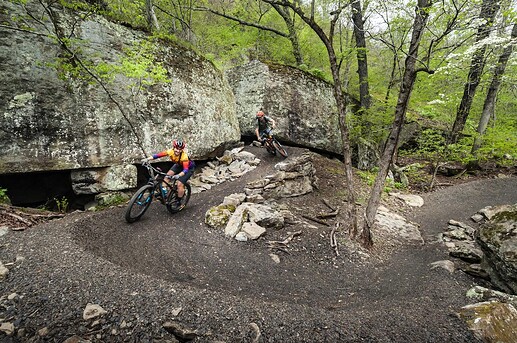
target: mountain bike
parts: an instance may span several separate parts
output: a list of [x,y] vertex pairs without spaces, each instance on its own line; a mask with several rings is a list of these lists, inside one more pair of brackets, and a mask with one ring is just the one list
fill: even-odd
[[272,133],[272,129],[268,129],[266,130],[265,130],[262,136],[265,140],[264,145],[266,149],[270,154],[275,155],[278,153],[285,158],[289,155],[288,154],[286,150],[276,139],[273,135]]
[[158,168],[153,167],[149,161],[143,161],[142,164],[148,171],[149,177],[148,183],[137,190],[130,200],[125,213],[125,218],[128,223],[132,223],[140,219],[147,210],[154,199],[158,199],[161,204],[165,205],[168,211],[173,214],[182,210],[187,204],[191,195],[191,187],[188,182],[184,185],[185,191],[184,195],[179,203],[177,202],[178,198],[177,180],[169,177]]

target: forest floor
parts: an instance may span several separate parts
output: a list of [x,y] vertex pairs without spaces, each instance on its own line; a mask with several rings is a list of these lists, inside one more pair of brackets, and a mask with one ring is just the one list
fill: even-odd
[[[10,342],[82,342],[282,342],[475,342],[479,341],[454,313],[471,301],[464,295],[478,280],[458,270],[452,274],[442,269],[432,269],[430,263],[449,258],[444,246],[437,241],[437,235],[446,229],[450,219],[468,222],[471,215],[486,206],[517,203],[517,179],[515,169],[499,170],[495,173],[464,174],[455,178],[438,177],[434,192],[422,193],[422,188],[409,190],[424,197],[425,205],[415,210],[388,196],[382,200],[386,206],[419,224],[424,244],[409,244],[374,235],[374,249],[364,250],[350,242],[346,228],[349,221],[344,212],[321,223],[304,221],[268,233],[257,241],[240,242],[226,237],[222,231],[207,226],[204,222],[205,213],[212,206],[220,204],[225,196],[242,191],[248,182],[268,175],[282,158],[269,156],[263,148],[245,147],[262,160],[258,167],[235,181],[221,184],[208,191],[193,195],[185,210],[172,216],[158,203],[154,203],[141,220],[133,224],[124,222],[124,205],[95,213],[76,212],[54,220],[46,220],[21,231],[5,230],[0,237],[0,260],[10,271],[0,285],[0,315],[2,326],[12,323],[12,333],[0,329],[0,341]],[[283,204],[299,219],[330,211],[323,199],[333,207],[342,207],[346,198],[342,164],[338,160],[314,155],[319,188],[309,195],[284,200]],[[101,306],[107,312],[96,318],[84,320],[84,310],[89,303]],[[364,207],[369,187],[359,187],[357,203]],[[271,248],[271,241],[281,241],[292,238],[282,249]],[[331,247],[330,238],[338,221],[343,224],[334,232],[338,248]],[[289,148],[290,158],[304,152],[298,148]]]

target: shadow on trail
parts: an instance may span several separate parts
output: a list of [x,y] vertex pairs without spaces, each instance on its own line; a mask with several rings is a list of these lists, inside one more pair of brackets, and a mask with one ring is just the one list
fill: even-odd
[[[387,300],[408,307],[433,305],[433,296],[439,296],[441,283],[458,283],[452,278],[431,282],[428,263],[443,258],[433,247],[406,247],[384,264],[375,266],[348,262],[346,258],[334,259],[330,247],[328,261],[319,261],[310,258],[311,251],[306,251],[307,258],[299,259],[288,254],[280,254],[281,262],[275,263],[265,245],[258,242],[239,242],[224,236],[222,230],[208,227],[204,222],[205,213],[210,207],[221,203],[224,197],[232,193],[242,192],[246,183],[271,173],[275,164],[283,159],[277,158],[266,159],[258,149],[250,149],[262,159],[260,166],[237,180],[219,185],[206,192],[192,195],[191,201],[183,211],[174,215],[169,215],[165,207],[155,201],[141,220],[129,225],[123,219],[125,208],[115,208],[79,220],[73,230],[74,238],[79,245],[99,256],[132,272],[142,274],[196,288],[218,290],[229,295],[249,297],[267,301],[307,304],[336,310],[356,308],[360,309],[375,303],[381,307]],[[466,204],[456,201],[451,204],[444,204],[442,200],[452,194],[455,201],[462,195],[469,198],[469,188],[463,186],[461,190],[451,188],[426,196],[426,206],[412,214],[415,221],[420,221],[424,230],[430,230],[430,221],[453,219],[456,205],[460,212],[468,216]],[[497,180],[487,180],[470,187],[476,196],[486,188],[506,187]],[[290,155],[295,156],[300,152],[291,147]],[[513,198],[515,203],[516,194],[509,194],[505,201]],[[464,277],[465,286],[470,281]],[[460,299],[462,290],[457,292]]]

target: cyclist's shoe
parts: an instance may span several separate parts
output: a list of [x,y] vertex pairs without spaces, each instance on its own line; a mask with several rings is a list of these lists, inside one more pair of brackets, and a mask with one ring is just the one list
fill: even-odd
[[266,141],[266,138],[262,138],[261,141],[261,145],[264,146]]

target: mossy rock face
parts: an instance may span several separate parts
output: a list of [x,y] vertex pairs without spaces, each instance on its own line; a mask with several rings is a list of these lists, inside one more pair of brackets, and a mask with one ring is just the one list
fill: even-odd
[[511,304],[493,301],[474,304],[463,307],[458,314],[459,318],[465,321],[474,334],[484,342],[517,342],[517,310]]
[[496,214],[493,217],[490,221],[480,227],[477,237],[478,241],[481,245],[489,245],[495,248],[499,249],[504,242],[516,237],[517,237],[517,210],[513,211],[503,211]]
[[507,206],[501,212],[495,213],[491,220],[479,228],[476,239],[484,254],[483,263],[486,267],[494,284],[508,293],[517,294],[517,208],[509,210]]
[[517,210],[513,211],[504,211],[497,213],[494,217],[492,221],[497,223],[506,222],[513,222],[515,226],[517,222]]
[[220,205],[211,207],[205,214],[205,223],[211,227],[220,228],[225,227],[233,213],[234,213],[236,209],[235,205]]

